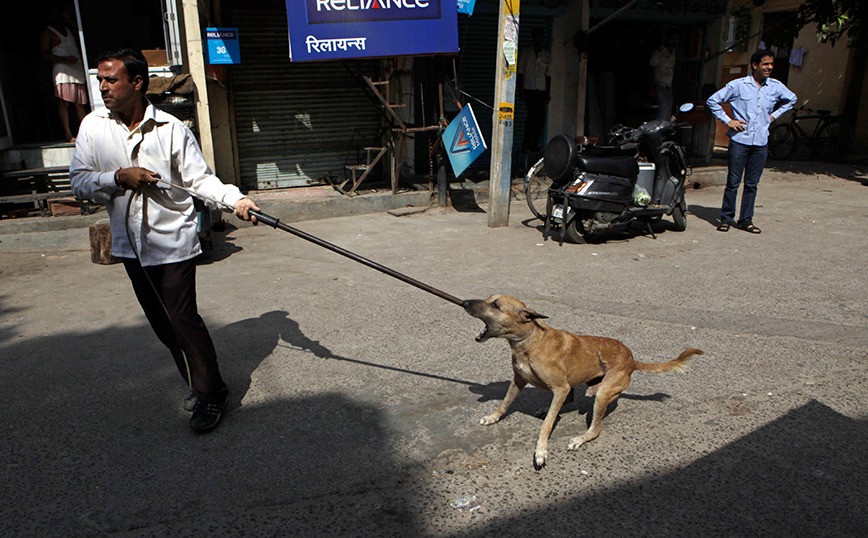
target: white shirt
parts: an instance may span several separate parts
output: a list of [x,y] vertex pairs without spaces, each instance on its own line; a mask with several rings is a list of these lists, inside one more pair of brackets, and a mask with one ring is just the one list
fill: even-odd
[[655,85],[667,87],[672,85],[673,76],[676,59],[675,48],[671,52],[664,46],[662,46],[652,52],[648,65],[654,69],[654,81]]
[[517,73],[523,75],[523,88],[529,90],[546,90],[546,77],[550,76],[552,57],[550,53],[546,50],[542,49],[538,55],[532,47],[522,51],[519,56],[519,60],[517,69]]
[[52,31],[59,39],[58,45],[51,50],[51,54],[57,56],[62,57],[73,56],[77,59],[77,63],[71,65],[64,63],[57,63],[53,64],[53,74],[55,85],[66,83],[69,84],[85,84],[85,77],[82,65],[82,60],[75,42],[75,33],[67,27],[65,36],[49,25],[48,30]]
[[77,197],[105,204],[110,218],[112,234],[112,254],[124,258],[136,258],[127,236],[127,206],[131,196],[133,200],[129,213],[128,227],[143,266],[180,262],[201,254],[197,231],[197,220],[192,197],[182,190],[163,187],[147,187],[141,195],[132,197],[136,191],[119,189],[113,179],[118,168],[141,167],[158,173],[162,179],[190,188],[206,196],[234,206],[243,196],[237,187],[222,183],[210,170],[192,133],[180,120],[148,103],[142,123],[131,131],[105,108],[100,108],[86,116],[82,122],[76,140],[76,148],[70,169],[70,179],[73,191]]

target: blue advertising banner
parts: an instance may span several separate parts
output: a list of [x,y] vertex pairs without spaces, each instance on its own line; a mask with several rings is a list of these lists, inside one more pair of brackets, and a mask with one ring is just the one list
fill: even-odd
[[457,18],[457,0],[286,0],[291,61],[306,61],[447,53],[458,53]]
[[216,28],[210,27],[205,29],[207,55],[209,64],[240,64],[240,49],[237,28]]
[[442,139],[456,178],[481,154],[487,149],[471,106],[469,102],[443,132]]

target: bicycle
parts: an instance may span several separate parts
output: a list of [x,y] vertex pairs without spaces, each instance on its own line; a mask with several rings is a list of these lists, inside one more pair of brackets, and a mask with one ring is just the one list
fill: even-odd
[[554,181],[545,174],[543,159],[542,157],[529,169],[525,177],[525,195],[528,206],[536,218],[545,221],[547,213],[548,191]]
[[[833,160],[841,155],[842,151],[841,128],[841,116],[833,116],[829,110],[812,110],[805,105],[793,110],[789,121],[775,126],[769,132],[768,153],[771,158],[778,160],[785,160],[791,157],[801,142],[805,143],[810,151],[809,158],[816,154],[821,160]],[[818,120],[810,136],[798,123],[803,120]],[[798,112],[805,112],[810,115],[799,116]]]

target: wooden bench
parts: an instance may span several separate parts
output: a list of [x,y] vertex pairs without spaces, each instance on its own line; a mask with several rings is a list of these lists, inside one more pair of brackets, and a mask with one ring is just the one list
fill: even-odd
[[[74,198],[70,183],[68,172],[68,166],[57,166],[55,167],[44,167],[3,172],[3,177],[17,180],[23,189],[30,190],[30,194],[19,194],[0,196],[0,203],[22,203],[33,202],[35,208],[39,209],[43,217],[51,215],[48,200],[64,198]],[[80,213],[84,215],[92,213],[91,204],[87,201],[76,198],[80,205]],[[44,189],[48,192],[38,192]]]

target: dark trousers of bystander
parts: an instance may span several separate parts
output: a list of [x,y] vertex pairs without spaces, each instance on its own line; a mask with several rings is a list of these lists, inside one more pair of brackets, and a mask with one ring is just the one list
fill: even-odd
[[721,222],[734,222],[737,193],[739,185],[744,181],[739,219],[738,222],[752,222],[758,185],[767,157],[767,146],[754,146],[746,145],[730,140],[728,152],[728,175],[720,215]]
[[526,151],[536,151],[540,146],[540,139],[543,133],[546,122],[546,107],[547,103],[546,92],[542,90],[524,90],[524,101],[527,111],[522,149]]
[[[196,266],[194,260],[153,266],[143,268],[136,259],[124,259],[124,265],[138,300],[147,318],[160,341],[169,349],[182,376],[191,385],[199,400],[208,403],[222,403],[229,391],[220,374],[214,345],[204,321],[198,313],[196,293]],[[188,365],[192,384],[188,379]],[[160,295],[155,294],[154,286]]]

